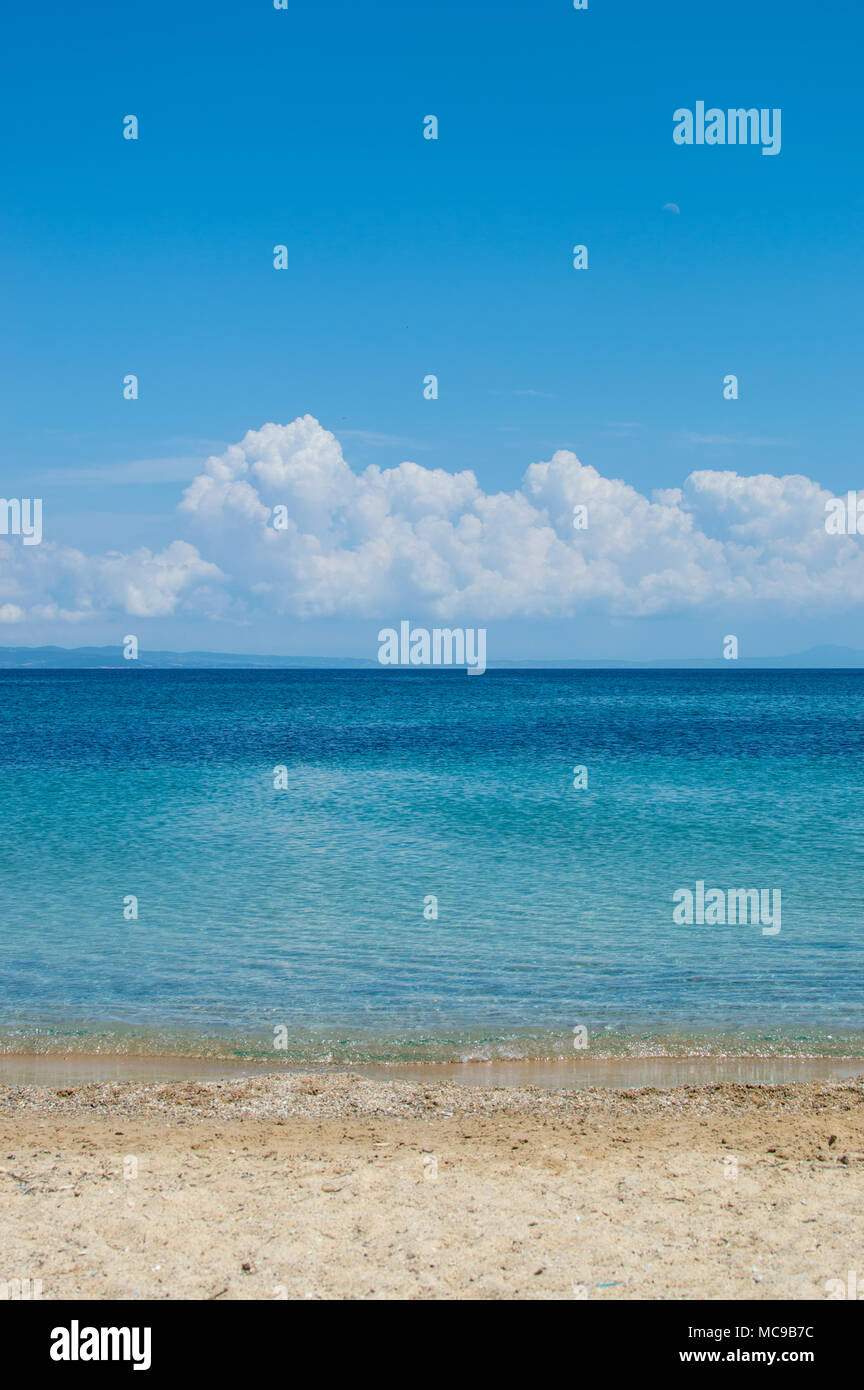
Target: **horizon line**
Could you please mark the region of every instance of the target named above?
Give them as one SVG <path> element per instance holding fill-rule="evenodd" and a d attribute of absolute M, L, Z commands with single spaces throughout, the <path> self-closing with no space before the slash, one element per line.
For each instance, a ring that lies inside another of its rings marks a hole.
<path fill-rule="evenodd" d="M 124 657 L 122 643 L 116 645 L 65 647 L 53 643 L 36 646 L 0 646 L 0 669 L 113 669 L 135 664 L 148 669 L 337 669 L 407 671 L 444 670 L 461 671 L 465 664 L 384 665 L 375 657 L 224 652 L 193 649 L 182 651 L 159 648 L 141 651 L 133 660 Z M 798 652 L 775 656 L 739 656 L 735 658 L 692 656 L 636 658 L 612 657 L 510 657 L 486 662 L 487 669 L 504 670 L 654 669 L 725 669 L 729 667 L 839 670 L 864 669 L 864 651 L 836 644 L 824 644 Z M 61 654 L 65 658 L 58 666 L 50 663 Z"/>

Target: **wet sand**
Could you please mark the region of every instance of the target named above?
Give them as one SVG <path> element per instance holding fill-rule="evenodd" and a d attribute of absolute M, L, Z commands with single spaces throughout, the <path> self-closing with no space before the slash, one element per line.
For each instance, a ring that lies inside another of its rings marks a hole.
<path fill-rule="evenodd" d="M 677 1072 L 677 1084 L 656 1088 L 460 1083 L 427 1077 L 422 1080 L 376 1079 L 344 1073 L 269 1074 L 228 1080 L 110 1081 L 87 1085 L 0 1085 L 0 1280 L 41 1279 L 44 1298 L 144 1298 L 817 1299 L 864 1264 L 859 1218 L 864 1198 L 864 1080 L 694 1084 Z"/>
<path fill-rule="evenodd" d="M 373 1064 L 351 1067 L 353 1073 L 372 1080 L 451 1081 L 478 1086 L 631 1087 L 718 1084 L 725 1082 L 783 1084 L 798 1082 L 841 1080 L 864 1074 L 863 1058 L 756 1057 L 740 1056 L 655 1057 L 534 1059 L 407 1064 Z M 111 1081 L 155 1082 L 233 1079 L 279 1074 L 336 1074 L 346 1069 L 327 1065 L 293 1064 L 274 1067 L 273 1061 L 249 1061 L 154 1055 L 105 1054 L 44 1054 L 0 1054 L 0 1085 L 82 1085 Z"/>

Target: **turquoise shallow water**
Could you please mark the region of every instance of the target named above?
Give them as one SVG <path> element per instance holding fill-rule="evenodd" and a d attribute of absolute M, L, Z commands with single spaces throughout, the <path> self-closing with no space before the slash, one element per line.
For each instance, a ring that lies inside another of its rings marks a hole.
<path fill-rule="evenodd" d="M 480 679 L 443 671 L 150 671 L 133 668 L 116 672 L 0 672 L 0 1050 L 163 1050 L 323 1060 L 572 1055 L 574 1026 L 587 1029 L 588 1055 L 700 1051 L 864 1055 L 862 908 L 864 672 L 488 672 Z M 780 889 L 783 929 L 766 937 L 758 925 L 675 925 L 672 894 L 701 880 L 709 887 Z M 138 897 L 139 919 L 124 920 L 124 897 Z M 576 764 L 588 767 L 588 789 L 572 788 Z M 427 895 L 438 897 L 438 920 L 423 918 Z M 275 766 L 287 768 L 287 788 L 274 789 Z"/>

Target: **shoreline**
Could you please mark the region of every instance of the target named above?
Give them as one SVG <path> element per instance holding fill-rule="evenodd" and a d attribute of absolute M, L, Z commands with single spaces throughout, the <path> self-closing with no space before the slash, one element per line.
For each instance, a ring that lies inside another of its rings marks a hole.
<path fill-rule="evenodd" d="M 349 1074 L 373 1081 L 454 1082 L 471 1087 L 542 1087 L 562 1089 L 608 1088 L 613 1090 L 732 1084 L 783 1085 L 845 1081 L 864 1076 L 864 1058 L 732 1055 L 656 1056 L 450 1061 L 446 1062 L 316 1063 L 293 1060 L 276 1066 L 272 1060 L 199 1058 L 176 1055 L 109 1053 L 0 1053 L 0 1086 L 82 1086 L 111 1082 L 162 1083 L 192 1081 L 221 1081 L 304 1076 L 337 1076 Z"/>

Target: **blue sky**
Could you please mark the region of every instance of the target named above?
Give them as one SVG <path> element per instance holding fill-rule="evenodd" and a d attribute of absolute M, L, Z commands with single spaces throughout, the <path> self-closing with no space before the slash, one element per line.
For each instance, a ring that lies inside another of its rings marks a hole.
<path fill-rule="evenodd" d="M 369 4 L 153 3 L 142 6 L 42 4 L 6 18 L 2 119 L 2 493 L 44 497 L 46 543 L 94 555 L 188 541 L 230 581 L 230 545 L 192 531 L 176 504 L 205 461 L 256 429 L 310 414 L 336 436 L 353 471 L 414 461 L 425 469 L 473 472 L 484 495 L 518 490 L 526 468 L 563 450 L 642 495 L 680 487 L 694 470 L 803 476 L 836 493 L 860 480 L 862 219 L 859 5 L 731 1 L 723 6 L 595 0 L 581 13 L 564 0 L 525 4 Z M 497 632 L 501 656 L 715 655 L 723 632 L 740 632 L 751 654 L 799 650 L 823 639 L 864 646 L 858 603 L 830 602 L 823 585 L 812 602 L 736 601 L 742 585 L 730 584 L 726 605 L 665 603 L 655 612 L 600 600 L 465 615 Z M 80 645 L 136 629 L 150 646 L 367 655 L 379 625 L 407 616 L 387 600 L 360 613 L 334 599 L 312 614 L 288 599 L 269 610 L 235 593 L 231 606 L 178 602 L 171 612 L 136 612 L 101 586 L 72 622 L 9 583 L 0 597 L 27 617 L 0 628 L 0 643 Z M 671 139 L 673 110 L 704 98 L 709 105 L 782 108 L 782 153 L 768 159 L 756 148 L 678 148 Z M 589 271 L 572 270 L 573 243 L 589 246 Z M 140 140 L 122 140 L 122 117 L 139 116 Z M 139 375 L 140 399 L 122 400 L 125 373 Z M 721 381 L 737 373 L 741 398 L 725 402 Z M 272 247 L 288 246 L 289 270 L 273 271 Z M 439 400 L 422 399 L 425 374 L 439 376 Z M 440 120 L 438 141 L 421 138 L 426 113 Z"/>

